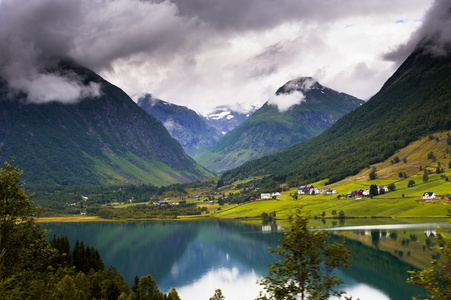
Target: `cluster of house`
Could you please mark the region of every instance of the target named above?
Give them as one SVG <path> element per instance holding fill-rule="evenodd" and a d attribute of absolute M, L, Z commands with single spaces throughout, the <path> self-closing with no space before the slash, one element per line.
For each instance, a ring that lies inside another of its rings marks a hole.
<path fill-rule="evenodd" d="M 425 199 L 435 199 L 439 197 L 433 192 L 426 192 L 424 193 L 422 198 Z M 448 196 L 448 201 L 450 205 L 451 203 L 451 194 L 449 195 Z"/>
<path fill-rule="evenodd" d="M 150 201 L 149 204 L 152 205 L 162 206 L 173 205 L 179 205 L 179 203 L 175 202 L 170 202 L 172 203 L 166 202 L 158 202 Z"/>
<path fill-rule="evenodd" d="M 433 199 L 437 198 L 436 194 L 433 192 L 425 192 L 423 195 L 423 199 Z"/>
<path fill-rule="evenodd" d="M 337 190 L 331 189 L 320 190 L 312 185 L 307 185 L 305 186 L 300 186 L 298 189 L 298 194 L 303 194 L 318 195 L 316 194 L 332 195 L 337 194 Z M 353 191 L 346 194 L 347 199 L 348 198 L 364 196 L 369 196 L 370 194 L 370 190 L 364 190 L 360 189 L 358 190 L 353 190 Z M 378 186 L 378 193 L 381 193 L 381 191 L 388 192 L 388 188 L 385 186 Z"/>
<path fill-rule="evenodd" d="M 300 186 L 298 189 L 298 194 L 306 194 L 315 195 L 319 194 L 330 195 L 337 194 L 337 191 L 334 189 L 318 190 L 320 189 L 316 188 L 312 185 L 307 185 L 305 186 Z"/>
<path fill-rule="evenodd" d="M 346 197 L 349 198 L 365 196 L 370 196 L 370 189 L 364 190 L 358 189 L 360 190 L 353 190 L 353 191 L 346 194 Z M 377 186 L 377 190 L 378 194 L 384 193 L 389 191 L 389 190 L 386 186 L 380 185 L 382 186 Z"/>
<path fill-rule="evenodd" d="M 276 198 L 282 194 L 279 192 L 274 192 L 272 193 L 261 193 L 261 195 L 256 197 L 251 197 L 250 196 L 249 201 L 253 201 L 263 199 L 261 200 L 270 199 L 278 199 Z"/>
<path fill-rule="evenodd" d="M 307 185 L 305 186 L 300 186 L 298 189 L 298 194 L 319 195 L 317 194 L 329 195 L 333 195 L 338 193 L 335 189 L 330 189 L 320 190 L 312 185 Z M 259 196 L 255 197 L 250 197 L 249 200 L 250 201 L 269 199 L 278 199 L 276 198 L 282 194 L 278 192 L 272 193 L 263 193 Z M 346 198 L 349 198 L 365 196 L 370 196 L 370 189 L 364 190 L 360 189 L 358 190 L 354 190 L 346 194 Z M 423 195 L 423 199 L 433 199 L 437 198 L 436 194 L 432 192 L 425 192 Z M 387 187 L 383 185 L 377 187 L 378 194 L 385 193 L 389 191 Z M 451 195 L 449 195 L 448 198 L 450 205 L 451 203 Z"/>
<path fill-rule="evenodd" d="M 69 204 L 65 204 L 68 206 L 75 206 L 79 204 L 80 204 L 81 200 L 80 202 L 71 203 Z M 83 201 L 87 201 L 89 198 L 85 196 L 81 195 L 81 197 Z"/>

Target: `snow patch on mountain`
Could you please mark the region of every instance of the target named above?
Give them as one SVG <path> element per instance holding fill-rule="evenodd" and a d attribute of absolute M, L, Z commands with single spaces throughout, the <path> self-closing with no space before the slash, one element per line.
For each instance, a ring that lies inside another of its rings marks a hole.
<path fill-rule="evenodd" d="M 309 89 L 316 88 L 315 84 L 318 83 L 316 80 L 310 77 L 303 77 L 290 81 L 285 84 L 285 92 L 291 93 L 293 91 L 308 91 Z"/>
<path fill-rule="evenodd" d="M 231 111 L 222 111 L 220 112 L 208 115 L 207 116 L 208 119 L 214 120 L 218 120 L 223 119 L 229 116 L 230 116 Z"/>

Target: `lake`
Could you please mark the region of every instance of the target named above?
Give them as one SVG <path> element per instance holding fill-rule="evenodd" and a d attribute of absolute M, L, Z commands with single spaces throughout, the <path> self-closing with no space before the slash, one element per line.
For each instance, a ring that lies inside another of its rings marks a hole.
<path fill-rule="evenodd" d="M 276 254 L 268 254 L 268 247 L 276 247 L 282 234 L 277 224 L 263 226 L 227 221 L 204 221 L 200 222 L 165 222 L 119 223 L 102 222 L 96 223 L 52 223 L 42 224 L 43 228 L 51 230 L 50 236 L 56 235 L 67 235 L 71 243 L 72 247 L 77 239 L 98 249 L 107 267 L 113 264 L 127 281 L 131 283 L 135 275 L 141 276 L 151 274 L 162 291 L 168 292 L 172 287 L 176 288 L 182 300 L 207 300 L 214 295 L 215 289 L 220 288 L 226 300 L 255 299 L 263 288 L 255 282 L 259 279 L 267 275 L 268 264 L 277 260 Z M 328 220 L 326 224 L 317 223 L 323 227 L 331 226 L 335 232 L 345 233 L 347 239 L 346 246 L 352 250 L 353 256 L 352 268 L 339 268 L 337 275 L 346 283 L 340 287 L 356 299 L 386 299 L 399 300 L 408 299 L 422 291 L 418 288 L 406 284 L 407 271 L 416 268 L 425 268 L 436 252 L 432 249 L 436 223 L 408 224 L 378 224 L 363 226 L 353 222 L 343 224 Z M 450 223 L 440 223 L 448 232 Z M 337 241 L 342 237 L 334 236 Z"/>

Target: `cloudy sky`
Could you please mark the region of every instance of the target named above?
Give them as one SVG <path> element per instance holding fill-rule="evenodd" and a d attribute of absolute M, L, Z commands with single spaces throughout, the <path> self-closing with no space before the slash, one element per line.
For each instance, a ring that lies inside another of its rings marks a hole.
<path fill-rule="evenodd" d="M 297 77 L 312 76 L 325 86 L 364 99 L 370 98 L 392 74 L 418 41 L 414 36 L 426 31 L 423 27 L 436 7 L 446 5 L 447 0 L 320 0 L 140 0 L 0 0 L 0 75 L 17 89 L 25 91 L 36 101 L 48 101 L 57 100 L 70 102 L 82 96 L 99 94 L 96 86 L 83 87 L 70 78 L 58 78 L 43 71 L 44 65 L 54 57 L 67 56 L 92 69 L 111 82 L 117 85 L 134 98 L 143 93 L 152 93 L 154 97 L 203 112 L 221 104 L 240 105 L 244 110 L 255 104 L 260 105 L 267 101 L 282 84 Z"/>

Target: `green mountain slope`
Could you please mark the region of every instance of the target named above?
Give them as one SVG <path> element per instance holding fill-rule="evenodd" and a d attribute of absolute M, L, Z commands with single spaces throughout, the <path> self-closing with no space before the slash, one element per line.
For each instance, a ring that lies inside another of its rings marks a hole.
<path fill-rule="evenodd" d="M 86 184 L 131 183 L 145 182 L 160 185 L 197 180 L 210 176 L 209 172 L 196 164 L 183 150 L 179 143 L 170 136 L 162 123 L 142 110 L 120 89 L 104 80 L 93 72 L 72 62 L 65 61 L 56 66 L 53 72 L 60 74 L 75 74 L 84 80 L 83 84 L 98 83 L 101 88 L 101 96 L 93 98 L 86 98 L 75 104 L 64 104 L 56 102 L 41 104 L 27 103 L 25 95 L 11 96 L 6 81 L 0 81 L 0 159 L 7 160 L 11 156 L 15 156 L 17 164 L 24 170 L 24 178 L 26 182 L 36 184 L 59 184 L 63 185 Z"/>
<path fill-rule="evenodd" d="M 196 158 L 197 162 L 209 169 L 219 173 L 238 166 L 247 161 L 275 152 L 285 149 L 292 145 L 310 138 L 319 134 L 328 128 L 342 116 L 364 103 L 363 101 L 351 96 L 324 87 L 311 78 L 300 78 L 288 82 L 277 91 L 275 96 L 244 122 L 225 136 L 209 150 Z M 281 107 L 287 99 L 294 102 L 284 106 L 292 105 L 288 107 Z"/>
<path fill-rule="evenodd" d="M 331 183 L 356 173 L 374 163 L 383 161 L 395 152 L 421 137 L 430 133 L 451 129 L 451 55 L 436 57 L 431 56 L 421 48 L 417 48 L 406 60 L 375 96 L 366 103 L 338 121 L 321 135 L 293 146 L 284 151 L 267 156 L 250 162 L 223 174 L 223 179 L 230 179 L 253 174 L 272 174 L 282 181 L 289 180 L 297 182 L 318 180 L 322 178 L 328 178 Z"/>
<path fill-rule="evenodd" d="M 162 122 L 171 135 L 173 137 L 181 144 L 186 153 L 192 156 L 198 155 L 210 148 L 220 139 L 222 135 L 218 130 L 211 126 L 200 116 L 194 111 L 186 107 L 173 104 L 154 98 L 149 94 L 146 95 L 138 99 L 138 106 L 155 117 Z"/>

